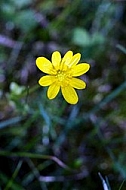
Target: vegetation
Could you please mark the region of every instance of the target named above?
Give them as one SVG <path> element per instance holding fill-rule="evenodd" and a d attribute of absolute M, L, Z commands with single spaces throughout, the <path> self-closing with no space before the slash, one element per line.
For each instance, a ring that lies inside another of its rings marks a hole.
<path fill-rule="evenodd" d="M 0 66 L 0 190 L 60 190 L 96 190 L 101 189 L 122 190 L 126 190 L 126 87 L 126 24 L 126 5 L 125 1 L 99 0 L 28 0 L 1 0 L 0 3 Z M 38 81 L 42 74 L 37 68 L 35 62 L 38 57 L 43 56 L 50 60 L 52 52 L 57 51 L 61 52 L 62 56 L 70 50 L 76 53 L 82 53 L 81 62 L 88 62 L 92 68 L 80 78 L 85 81 L 87 85 L 86 89 L 78 91 L 79 101 L 76 105 L 69 105 L 63 98 L 60 92 L 54 100 L 49 100 L 46 95 L 47 88 L 39 86 Z"/>

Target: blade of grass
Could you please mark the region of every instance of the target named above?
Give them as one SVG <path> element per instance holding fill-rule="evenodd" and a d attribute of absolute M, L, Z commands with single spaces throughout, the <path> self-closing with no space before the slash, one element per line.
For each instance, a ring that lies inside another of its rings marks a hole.
<path fill-rule="evenodd" d="M 118 44 L 116 47 L 121 50 L 125 55 L 126 53 L 126 47 L 125 49 L 122 45 Z"/>
<path fill-rule="evenodd" d="M 126 89 L 126 81 L 122 83 L 119 87 L 114 90 L 109 94 L 97 105 L 90 111 L 91 112 L 87 114 L 87 116 L 93 113 L 94 113 L 98 112 L 101 108 L 107 104 L 115 98 L 125 89 Z"/>
<path fill-rule="evenodd" d="M 121 190 L 123 185 L 124 185 L 125 180 L 124 179 L 119 188 L 119 190 Z"/>
<path fill-rule="evenodd" d="M 32 171 L 33 175 L 38 181 L 40 185 L 40 188 L 43 190 L 47 190 L 47 187 L 45 183 L 40 181 L 39 178 L 40 178 L 40 174 L 38 168 L 36 167 L 35 166 L 31 159 L 27 159 L 27 162 Z"/>
<path fill-rule="evenodd" d="M 36 159 L 34 158 L 39 159 L 47 159 L 51 160 L 55 162 L 61 167 L 67 170 L 74 171 L 59 159 L 58 158 L 54 156 L 44 155 L 31 153 L 25 152 L 16 152 L 4 151 L 0 151 L 0 155 L 2 156 L 17 157 L 25 157 L 32 158 Z"/>
<path fill-rule="evenodd" d="M 108 188 L 108 186 L 106 182 L 100 173 L 98 173 L 99 176 L 102 182 L 102 183 L 104 190 L 110 190 L 112 189 Z"/>
<path fill-rule="evenodd" d="M 9 179 L 9 178 L 6 174 L 2 173 L 2 170 L 0 173 L 0 185 L 3 186 L 3 185 L 8 183 Z M 14 182 L 13 181 L 13 186 L 11 187 L 14 187 L 10 189 L 14 190 L 25 190 L 21 185 Z M 0 190 L 4 190 L 2 189 L 4 188 L 0 189 Z"/>
<path fill-rule="evenodd" d="M 23 120 L 24 118 L 20 116 L 16 116 L 18 117 L 14 117 L 10 119 L 0 122 L 0 129 L 4 128 L 17 123 Z"/>
<path fill-rule="evenodd" d="M 22 161 L 23 160 L 19 161 L 15 170 L 11 178 L 4 189 L 5 190 L 7 190 L 11 188 L 13 184 L 14 179 L 15 179 L 18 174 L 19 171 L 22 165 Z"/>
<path fill-rule="evenodd" d="M 34 177 L 34 175 L 35 174 L 31 173 L 31 171 L 25 175 L 24 176 L 23 180 L 22 181 L 22 185 L 24 186 L 28 186 L 28 184 L 29 184 L 33 181 Z M 45 160 L 47 161 L 41 162 L 42 163 L 37 166 L 37 170 L 40 172 L 44 170 L 46 168 L 50 166 L 51 166 L 51 162 L 49 160 Z"/>

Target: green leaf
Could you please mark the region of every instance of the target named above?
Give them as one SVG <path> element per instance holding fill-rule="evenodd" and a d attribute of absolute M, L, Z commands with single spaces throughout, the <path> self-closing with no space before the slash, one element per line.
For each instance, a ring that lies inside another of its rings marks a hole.
<path fill-rule="evenodd" d="M 105 39 L 104 37 L 101 33 L 97 32 L 96 32 L 91 35 L 84 29 L 82 28 L 76 28 L 75 30 L 74 28 L 72 42 L 76 45 L 83 47 L 87 46 L 91 46 L 104 43 Z"/>
<path fill-rule="evenodd" d="M 17 26 L 17 27 L 21 28 L 24 32 L 28 32 L 33 29 L 36 25 L 37 23 L 35 19 L 35 15 L 34 11 L 30 10 L 23 10 L 17 14 L 15 18 L 14 22 Z"/>
<path fill-rule="evenodd" d="M 86 46 L 90 45 L 90 40 L 91 40 L 90 36 L 86 30 L 81 28 L 76 28 L 75 30 L 74 28 L 73 37 L 73 43 L 80 46 Z"/>

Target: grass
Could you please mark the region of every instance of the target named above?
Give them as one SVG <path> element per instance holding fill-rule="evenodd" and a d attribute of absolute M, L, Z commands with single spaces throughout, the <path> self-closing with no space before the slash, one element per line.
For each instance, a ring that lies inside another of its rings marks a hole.
<path fill-rule="evenodd" d="M 22 0 L 19 2 L 14 0 L 8 1 L 1 1 L 0 12 L 1 10 L 0 45 L 0 190 L 30 190 L 34 189 L 51 190 L 69 190 L 93 190 L 97 189 L 110 190 L 122 190 L 126 189 L 126 166 L 125 162 L 126 154 L 126 105 L 125 101 L 126 93 L 126 69 L 125 62 L 126 58 L 125 35 L 125 14 L 126 6 L 124 1 L 93 1 L 89 0 L 59 1 L 52 0 L 44 1 L 26 1 Z M 79 103 L 75 105 L 70 105 L 66 103 L 61 94 L 54 100 L 49 100 L 46 96 L 46 88 L 41 87 L 37 84 L 41 74 L 35 65 L 36 58 L 40 56 L 44 56 L 50 59 L 52 52 L 58 50 L 63 54 L 70 49 L 75 53 L 79 51 L 82 55 L 81 61 L 88 62 L 91 66 L 90 71 L 81 78 L 87 82 L 87 89 L 78 92 L 79 96 Z"/>

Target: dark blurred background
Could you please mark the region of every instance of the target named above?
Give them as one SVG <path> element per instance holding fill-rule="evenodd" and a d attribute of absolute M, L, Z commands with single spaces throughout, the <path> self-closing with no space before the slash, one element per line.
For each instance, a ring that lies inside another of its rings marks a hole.
<path fill-rule="evenodd" d="M 126 154 L 126 2 L 119 0 L 19 0 L 1 0 L 0 3 L 0 190 L 60 190 L 58 189 L 66 190 L 122 190 L 126 190 Z M 60 94 L 53 100 L 49 100 L 46 96 L 46 92 L 47 88 L 39 87 L 38 80 L 44 74 L 36 68 L 35 61 L 37 57 L 42 56 L 47 57 L 49 60 L 53 51 L 59 50 L 62 55 L 70 49 L 75 53 L 80 52 L 82 55 L 81 62 L 88 62 L 91 66 L 90 71 L 81 77 L 87 84 L 87 88 L 78 92 L 80 102 L 76 105 L 71 105 L 67 104 Z M 108 189 L 103 186 L 103 181 L 98 174 L 99 172 L 107 182 Z"/>

